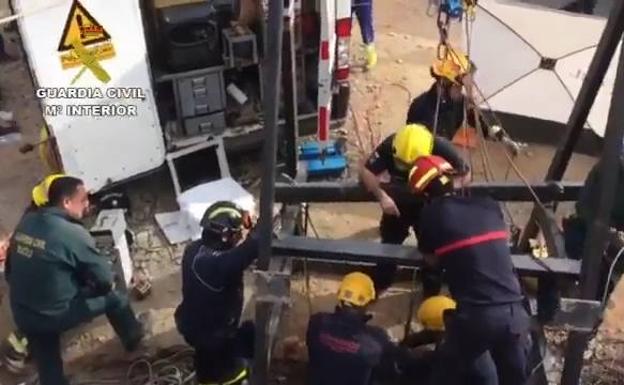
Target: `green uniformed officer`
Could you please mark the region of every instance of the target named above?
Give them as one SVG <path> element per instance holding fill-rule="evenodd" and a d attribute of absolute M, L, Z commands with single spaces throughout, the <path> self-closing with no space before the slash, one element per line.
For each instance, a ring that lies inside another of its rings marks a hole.
<path fill-rule="evenodd" d="M 33 357 L 37 365 L 41 385 L 67 385 L 61 356 L 60 337 L 62 333 L 104 313 L 127 351 L 133 351 L 139 346 L 144 334 L 141 323 L 137 320 L 129 304 L 127 297 L 114 290 L 112 269 L 108 259 L 98 253 L 93 239 L 81 223 L 89 205 L 88 194 L 82 180 L 66 176 L 54 180 L 48 190 L 49 204 L 44 208 L 25 214 L 15 230 L 10 247 L 6 267 L 6 274 L 10 289 L 10 301 L 14 319 L 19 329 L 26 334 Z"/>

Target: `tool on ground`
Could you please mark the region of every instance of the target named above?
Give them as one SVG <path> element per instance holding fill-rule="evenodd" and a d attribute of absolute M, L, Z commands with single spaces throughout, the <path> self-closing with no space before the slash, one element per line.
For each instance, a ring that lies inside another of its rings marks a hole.
<path fill-rule="evenodd" d="M 132 289 L 131 291 L 134 297 L 138 300 L 142 300 L 148 297 L 151 293 L 153 285 L 152 284 L 152 279 L 148 272 L 143 270 L 138 270 L 140 271 L 135 272 L 131 280 Z"/>

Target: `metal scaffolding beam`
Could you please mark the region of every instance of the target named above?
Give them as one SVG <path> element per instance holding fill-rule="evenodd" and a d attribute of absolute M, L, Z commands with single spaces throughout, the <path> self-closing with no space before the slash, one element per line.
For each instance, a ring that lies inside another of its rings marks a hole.
<path fill-rule="evenodd" d="M 283 0 L 269 0 L 268 11 L 265 28 L 266 32 L 265 51 L 263 70 L 263 91 L 264 129 L 265 139 L 263 151 L 263 166 L 258 229 L 260 237 L 259 244 L 259 255 L 256 268 L 261 271 L 268 271 L 271 264 L 271 244 L 273 236 L 273 218 L 274 196 L 276 169 L 276 152 L 277 148 L 280 84 L 282 64 L 283 14 Z M 252 373 L 252 381 L 254 385 L 267 385 L 271 357 L 267 353 L 269 338 L 270 315 L 273 309 L 273 303 L 261 300 L 256 303 L 256 328 L 254 369 Z"/>
<path fill-rule="evenodd" d="M 624 71 L 624 43 L 621 49 L 604 140 L 604 147 L 599 166 L 600 199 L 596 202 L 597 208 L 595 215 L 591 220 L 591 225 L 584 245 L 580 284 L 581 298 L 589 300 L 596 299 L 601 273 L 602 257 L 608 244 L 611 214 L 616 196 L 616 187 L 619 181 L 619 169 L 616 165 L 620 162 L 620 157 L 624 135 Z M 565 364 L 562 379 L 562 383 L 566 385 L 579 385 L 581 371 L 583 364 L 583 354 L 586 348 L 590 335 L 586 333 L 570 332 L 568 339 Z M 624 1 L 617 1 L 621 8 L 623 17 L 620 21 L 624 29 Z"/>
<path fill-rule="evenodd" d="M 358 183 L 313 182 L 309 183 L 293 184 L 277 183 L 275 189 L 275 200 L 282 203 L 317 202 L 364 202 L 375 201 L 375 198 Z M 492 183 L 485 183 L 475 182 L 466 187 L 467 192 L 472 195 L 488 195 L 499 201 L 535 201 L 533 196 L 525 184 L 516 182 Z M 573 201 L 577 199 L 583 183 L 569 182 L 554 183 L 550 182 L 541 182 L 531 186 L 541 200 Z M 407 197 L 419 199 L 408 192 L 407 186 L 385 185 L 383 189 L 394 190 Z"/>
<path fill-rule="evenodd" d="M 321 260 L 375 264 L 379 262 L 391 262 L 406 267 L 420 267 L 424 260 L 417 248 L 410 246 L 383 244 L 371 241 L 349 240 L 320 239 L 295 236 L 290 236 L 273 242 L 273 251 L 274 255 L 303 258 L 308 258 L 312 260 Z M 539 276 L 545 274 L 552 274 L 562 278 L 576 279 L 580 274 L 581 262 L 572 259 L 548 258 L 537 260 L 529 254 L 512 255 L 514 265 L 519 274 L 526 276 Z"/>

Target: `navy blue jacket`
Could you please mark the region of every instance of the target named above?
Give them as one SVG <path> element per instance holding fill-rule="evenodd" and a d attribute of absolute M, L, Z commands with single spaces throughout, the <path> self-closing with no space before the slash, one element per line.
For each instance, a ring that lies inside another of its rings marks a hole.
<path fill-rule="evenodd" d="M 409 108 L 406 120 L 406 124 L 423 124 L 433 132 L 436 123 L 435 115 L 438 99 L 438 88 L 435 82 L 432 87 L 426 92 L 413 99 Z M 456 133 L 463 123 L 465 112 L 464 110 L 465 98 L 458 100 L 453 100 L 449 97 L 443 96 L 440 99 L 438 122 L 436 134 L 448 139 L 453 139 Z M 476 127 L 476 120 L 474 112 L 470 112 L 467 117 L 467 124 L 472 127 Z M 480 121 L 484 137 L 488 138 L 488 126 L 482 118 Z"/>
<path fill-rule="evenodd" d="M 229 249 L 224 249 L 222 244 L 218 243 L 211 247 L 203 245 L 201 241 L 196 241 L 187 246 L 182 259 L 182 301 L 176 310 L 175 318 L 178 330 L 191 345 L 206 345 L 216 338 L 221 338 L 235 331 L 238 327 L 243 306 L 243 274 L 245 269 L 257 258 L 258 246 L 256 235 L 252 232 L 246 240 L 236 247 Z"/>
<path fill-rule="evenodd" d="M 394 364 L 394 356 L 396 347 L 390 341 L 387 334 L 383 329 L 366 324 L 369 317 L 339 309 L 332 313 L 318 313 L 313 315 L 309 321 L 306 339 L 309 356 L 309 366 L 308 371 L 309 385 L 366 385 L 371 384 L 373 378 L 378 376 L 387 378 L 392 375 Z"/>
<path fill-rule="evenodd" d="M 519 282 L 514 270 L 508 243 L 507 226 L 498 203 L 490 198 L 478 197 L 447 196 L 434 199 L 424 207 L 421 213 L 418 240 L 419 249 L 424 253 L 435 255 L 445 273 L 445 277 L 452 296 L 458 303 L 458 307 L 463 304 L 482 305 L 493 305 L 520 302 L 523 298 Z"/>

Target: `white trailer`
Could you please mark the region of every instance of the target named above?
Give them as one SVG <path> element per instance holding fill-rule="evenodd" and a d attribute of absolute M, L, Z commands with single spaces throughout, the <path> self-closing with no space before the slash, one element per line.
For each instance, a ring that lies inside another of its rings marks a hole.
<path fill-rule="evenodd" d="M 95 192 L 159 168 L 177 153 L 194 148 L 205 149 L 205 142 L 217 136 L 223 138 L 227 146 L 230 139 L 246 137 L 243 142 L 260 143 L 262 126 L 261 110 L 254 122 L 243 124 L 223 123 L 228 116 L 228 104 L 247 101 L 228 79 L 228 71 L 240 71 L 239 64 L 229 66 L 231 57 L 224 57 L 223 63 L 207 69 L 193 69 L 179 72 L 163 70 L 156 62 L 163 32 L 154 26 L 156 16 L 161 14 L 160 0 L 12 0 L 23 44 L 41 103 L 47 130 L 55 139 L 63 171 L 82 178 L 91 190 Z M 299 121 L 311 120 L 321 139 L 327 139 L 330 118 L 340 120 L 345 118 L 348 96 L 348 51 L 351 11 L 350 0 L 302 0 L 296 7 L 296 21 L 305 38 L 300 38 L 301 63 L 307 63 L 306 69 L 297 67 L 303 78 L 298 97 L 310 101 L 311 108 L 300 110 Z M 190 107 L 180 95 L 187 91 L 194 95 L 196 103 Z M 191 3 L 188 7 L 211 3 L 207 1 L 187 0 L 168 3 Z M 215 98 L 221 101 L 221 108 L 214 112 L 209 102 Z M 178 137 L 181 126 L 188 132 L 191 124 L 194 129 L 194 133 Z M 215 125 L 224 125 L 222 132 L 205 131 Z M 178 117 L 167 116 L 172 104 Z M 220 44 L 226 45 L 223 31 L 219 31 Z M 225 4 L 231 1 L 215 0 L 213 4 Z M 262 48 L 255 49 L 260 57 Z M 174 22 L 172 15 L 165 20 Z M 262 63 L 261 57 L 257 64 L 260 69 Z"/>

